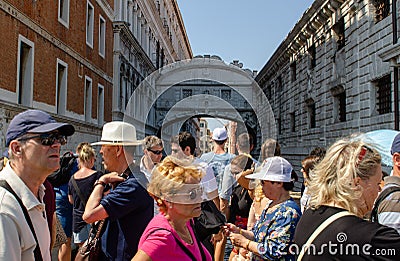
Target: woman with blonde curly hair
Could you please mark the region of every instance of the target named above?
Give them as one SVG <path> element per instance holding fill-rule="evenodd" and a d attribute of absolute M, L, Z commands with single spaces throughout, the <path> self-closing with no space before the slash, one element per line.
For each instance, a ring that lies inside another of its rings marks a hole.
<path fill-rule="evenodd" d="M 291 251 L 297 254 L 297 260 L 377 260 L 381 259 L 388 260 L 393 260 L 400 255 L 400 235 L 393 229 L 362 219 L 371 209 L 380 189 L 379 185 L 382 178 L 381 157 L 377 151 L 370 145 L 353 137 L 339 140 L 329 148 L 326 155 L 310 174 L 309 191 L 311 198 L 309 204 L 310 208 L 305 211 L 297 226 L 294 239 L 295 245 L 292 246 Z M 376 251 L 388 250 L 388 248 L 395 249 L 396 253 L 392 256 L 375 256 Z"/>
<path fill-rule="evenodd" d="M 146 228 L 140 240 L 137 253 L 132 260 L 204 260 L 208 261 L 212 260 L 211 256 L 207 250 L 195 236 L 191 221 L 193 217 L 198 217 L 201 212 L 201 203 L 203 200 L 203 191 L 200 182 L 203 173 L 200 168 L 178 159 L 168 156 L 152 170 L 151 180 L 148 186 L 148 191 L 154 198 L 159 206 L 160 214 L 156 215 L 150 222 Z"/>

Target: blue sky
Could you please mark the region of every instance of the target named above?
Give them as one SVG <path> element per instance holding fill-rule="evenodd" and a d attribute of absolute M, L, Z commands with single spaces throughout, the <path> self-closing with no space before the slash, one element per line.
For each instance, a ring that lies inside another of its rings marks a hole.
<path fill-rule="evenodd" d="M 194 55 L 214 54 L 219 56 L 227 63 L 237 60 L 243 63 L 243 68 L 260 71 L 265 64 L 279 45 L 284 39 L 302 15 L 313 2 L 312 0 L 250 0 L 246 1 L 232 0 L 177 0 L 181 12 L 192 49 Z"/>

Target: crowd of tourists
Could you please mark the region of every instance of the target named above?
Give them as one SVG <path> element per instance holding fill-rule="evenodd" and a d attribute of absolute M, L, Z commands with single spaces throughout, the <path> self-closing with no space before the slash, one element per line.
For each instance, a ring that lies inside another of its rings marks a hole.
<path fill-rule="evenodd" d="M 169 148 L 158 136 L 148 136 L 141 140 L 137 139 L 135 126 L 126 122 L 114 121 L 104 124 L 100 140 L 93 143 L 82 140 L 73 153 L 61 155 L 62 147 L 75 132 L 73 124 L 56 122 L 48 113 L 38 110 L 28 110 L 16 115 L 11 121 L 6 132 L 6 151 L 1 159 L 0 186 L 0 260 L 203 260 L 399 260 L 400 249 L 400 134 L 394 138 L 391 149 L 394 170 L 383 179 L 382 158 L 375 145 L 355 135 L 339 139 L 328 148 L 316 148 L 301 161 L 302 187 L 300 200 L 295 200 L 291 195 L 298 177 L 292 165 L 281 153 L 281 148 L 275 139 L 267 139 L 262 143 L 260 160 L 252 157 L 253 137 L 247 133 L 238 134 L 236 145 L 237 155 L 226 152 L 228 133 L 224 127 L 213 129 L 213 150 L 197 156 L 196 138 L 187 132 L 175 133 L 168 142 Z M 96 169 L 95 160 L 101 156 L 102 168 Z"/>

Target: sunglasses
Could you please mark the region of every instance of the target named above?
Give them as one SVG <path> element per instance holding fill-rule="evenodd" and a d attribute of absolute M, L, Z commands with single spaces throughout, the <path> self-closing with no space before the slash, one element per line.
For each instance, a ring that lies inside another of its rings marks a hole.
<path fill-rule="evenodd" d="M 178 193 L 174 195 L 176 195 L 188 197 L 187 199 L 190 200 L 194 200 L 202 195 L 203 191 L 203 189 L 204 188 L 201 187 L 193 189 L 188 192 L 184 193 Z"/>
<path fill-rule="evenodd" d="M 63 135 L 56 133 L 45 133 L 43 134 L 38 135 L 22 138 L 18 139 L 18 141 L 25 141 L 31 139 L 39 138 L 42 145 L 47 146 L 52 146 L 57 140 L 61 145 L 65 145 L 67 143 L 67 139 L 65 135 Z"/>
<path fill-rule="evenodd" d="M 158 150 L 146 149 L 149 151 L 157 155 L 158 155 L 162 154 L 163 150 Z"/>

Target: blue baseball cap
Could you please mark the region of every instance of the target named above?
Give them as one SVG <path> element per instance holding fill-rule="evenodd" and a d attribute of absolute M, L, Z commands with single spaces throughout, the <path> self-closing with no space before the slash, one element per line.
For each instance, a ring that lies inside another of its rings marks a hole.
<path fill-rule="evenodd" d="M 67 136 L 71 136 L 75 132 L 75 128 L 71 124 L 65 123 L 59 123 L 54 120 L 49 114 L 43 111 L 39 110 L 27 110 L 23 112 L 16 115 L 11 121 L 8 127 L 6 135 L 6 146 L 8 147 L 11 141 L 16 139 L 28 133 L 45 133 L 53 131 L 58 130 L 60 134 Z"/>
<path fill-rule="evenodd" d="M 391 149 L 391 153 L 392 155 L 397 152 L 400 152 L 400 134 L 397 134 L 394 139 L 392 143 Z"/>

